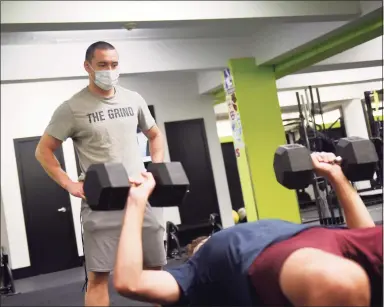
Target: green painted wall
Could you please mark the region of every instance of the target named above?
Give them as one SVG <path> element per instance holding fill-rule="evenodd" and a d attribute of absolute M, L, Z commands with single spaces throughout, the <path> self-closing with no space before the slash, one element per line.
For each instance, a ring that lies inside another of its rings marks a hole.
<path fill-rule="evenodd" d="M 282 124 L 280 108 L 278 101 L 275 76 L 272 67 L 256 67 L 253 57 L 244 59 L 234 59 L 229 61 L 229 65 L 233 78 L 243 130 L 243 136 L 246 146 L 247 157 L 252 183 L 254 196 L 259 219 L 266 218 L 278 218 L 295 222 L 301 222 L 298 204 L 296 197 L 295 192 L 282 187 L 276 180 L 273 168 L 273 159 L 276 148 L 280 145 L 286 143 L 284 128 Z"/>
<path fill-rule="evenodd" d="M 233 137 L 231 136 L 226 136 L 224 137 L 220 137 L 220 143 L 228 143 L 233 142 Z"/>

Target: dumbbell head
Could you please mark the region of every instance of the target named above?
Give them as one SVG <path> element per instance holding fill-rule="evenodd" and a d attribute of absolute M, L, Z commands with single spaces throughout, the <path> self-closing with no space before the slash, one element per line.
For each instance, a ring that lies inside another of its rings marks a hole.
<path fill-rule="evenodd" d="M 376 164 L 378 160 L 377 152 L 374 145 L 369 139 L 365 139 L 360 137 L 349 137 L 340 139 L 336 147 L 336 155 L 342 157 L 342 168 L 345 175 L 350 181 L 357 181 L 368 180 L 372 179 L 376 168 Z"/>
<path fill-rule="evenodd" d="M 129 190 L 129 185 L 128 176 L 123 165 L 119 163 L 106 163 L 102 164 L 95 164 L 90 166 L 87 171 L 83 187 L 87 202 L 92 210 L 120 210 L 124 209 Z"/>
<path fill-rule="evenodd" d="M 313 174 L 312 175 L 313 167 L 309 150 L 305 147 L 301 145 L 297 144 L 291 144 L 278 147 L 275 153 L 274 158 L 274 169 L 277 181 L 285 187 L 289 189 L 293 189 L 306 188 L 309 184 L 312 178 Z"/>
<path fill-rule="evenodd" d="M 170 162 L 166 163 L 152 163 L 148 165 L 147 170 L 149 172 L 151 172 L 156 182 L 156 186 L 152 194 L 149 199 L 150 204 L 154 207 L 158 207 L 179 206 L 183 201 L 185 196 L 189 189 L 189 181 L 182 165 L 180 162 Z"/>

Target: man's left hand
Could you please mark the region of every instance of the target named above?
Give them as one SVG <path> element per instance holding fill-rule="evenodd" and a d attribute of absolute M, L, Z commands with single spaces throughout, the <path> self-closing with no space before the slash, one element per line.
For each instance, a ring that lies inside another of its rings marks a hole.
<path fill-rule="evenodd" d="M 315 152 L 311 154 L 312 163 L 314 167 L 314 169 L 317 175 L 322 176 L 329 179 L 333 176 L 336 175 L 342 175 L 342 171 L 340 165 L 339 166 L 340 160 L 333 153 L 319 152 Z"/>
<path fill-rule="evenodd" d="M 140 176 L 137 178 L 130 178 L 129 180 L 130 184 L 129 199 L 130 199 L 137 202 L 144 202 L 146 203 L 153 190 L 154 189 L 156 184 L 154 179 L 152 173 L 148 172 L 142 172 Z"/>

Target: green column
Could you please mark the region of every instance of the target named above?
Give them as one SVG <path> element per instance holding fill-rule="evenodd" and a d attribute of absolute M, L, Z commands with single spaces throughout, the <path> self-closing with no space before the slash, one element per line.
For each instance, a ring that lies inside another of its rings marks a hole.
<path fill-rule="evenodd" d="M 277 93 L 275 75 L 272 67 L 256 67 L 254 58 L 244 58 L 242 59 L 230 59 L 229 65 L 234 85 L 240 117 L 247 161 L 248 169 L 239 168 L 240 177 L 250 176 L 254 200 L 255 211 L 247 208 L 248 220 L 275 218 L 301 223 L 298 203 L 295 192 L 282 187 L 276 180 L 273 168 L 273 159 L 276 148 L 280 145 L 286 143 L 285 135 Z M 248 211 L 253 211 L 250 217 Z M 242 174 L 247 171 L 250 174 Z M 253 215 L 256 210 L 257 216 Z"/>

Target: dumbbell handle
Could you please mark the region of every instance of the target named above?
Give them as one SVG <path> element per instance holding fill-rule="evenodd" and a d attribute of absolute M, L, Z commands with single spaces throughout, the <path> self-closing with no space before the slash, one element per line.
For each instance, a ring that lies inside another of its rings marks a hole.
<path fill-rule="evenodd" d="M 343 160 L 341 156 L 339 156 L 335 157 L 335 159 L 330 163 L 334 163 L 341 164 Z"/>
<path fill-rule="evenodd" d="M 340 164 L 342 161 L 343 160 L 342 157 L 338 156 L 337 156 L 334 161 L 336 163 Z"/>

